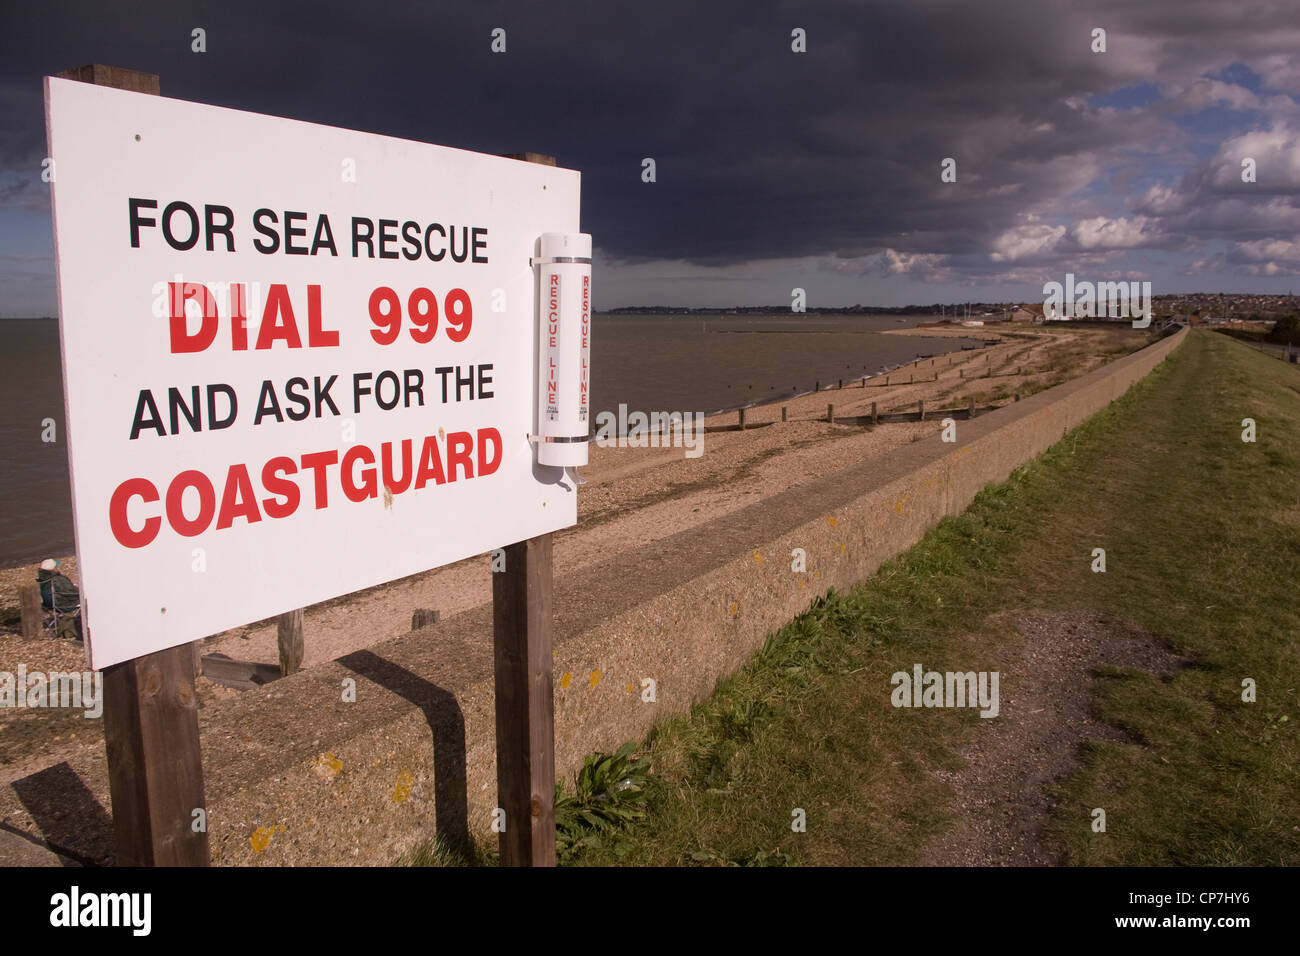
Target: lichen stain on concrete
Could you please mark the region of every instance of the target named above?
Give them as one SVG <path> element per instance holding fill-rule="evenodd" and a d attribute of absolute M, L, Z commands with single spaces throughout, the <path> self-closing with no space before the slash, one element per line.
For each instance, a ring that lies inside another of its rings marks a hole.
<path fill-rule="evenodd" d="M 827 520 L 832 527 L 837 526 L 838 522 L 834 517 L 828 515 Z"/>
<path fill-rule="evenodd" d="M 569 672 L 565 672 L 560 679 L 560 685 L 561 689 L 567 689 L 572 680 L 572 674 Z"/>
<path fill-rule="evenodd" d="M 342 770 L 342 762 L 332 752 L 319 754 L 311 763 L 311 768 L 318 777 L 325 780 L 330 780 L 336 777 Z"/>
<path fill-rule="evenodd" d="M 729 607 L 729 615 L 734 618 L 738 615 L 739 607 L 738 602 L 732 602 Z"/>
<path fill-rule="evenodd" d="M 411 797 L 411 791 L 414 781 L 413 774 L 408 770 L 402 770 L 398 776 L 392 799 L 396 803 L 406 802 Z"/>
<path fill-rule="evenodd" d="M 270 827 L 260 827 L 253 832 L 249 838 L 249 842 L 255 852 L 259 854 L 265 850 L 269 844 L 273 835 L 277 832 L 284 832 L 285 828 L 281 825 L 277 825 Z"/>
<path fill-rule="evenodd" d="M 753 550 L 753 556 L 756 562 L 760 563 L 764 561 L 762 554 L 757 550 Z"/>
<path fill-rule="evenodd" d="M 602 672 L 598 669 L 594 669 L 589 676 L 589 690 L 594 689 L 600 682 L 602 678 Z"/>

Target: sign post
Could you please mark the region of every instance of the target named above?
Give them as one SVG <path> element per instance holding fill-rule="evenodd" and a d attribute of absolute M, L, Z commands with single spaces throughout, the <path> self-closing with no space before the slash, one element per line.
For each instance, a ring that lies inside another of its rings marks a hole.
<path fill-rule="evenodd" d="M 551 532 L 577 523 L 575 465 L 586 462 L 591 238 L 578 233 L 579 173 L 571 170 L 50 78 L 46 83 L 69 460 L 89 664 L 106 671 L 106 735 L 121 862 L 150 864 L 208 862 L 194 682 L 194 640 L 489 551 L 508 540 L 507 569 L 495 582 L 499 747 L 509 838 L 524 841 L 502 855 L 505 862 L 554 863 L 550 605 Z M 156 76 L 91 66 L 71 76 L 157 93 Z M 549 247 L 546 320 L 534 256 Z M 302 651 L 290 617 L 284 670 L 294 669 Z M 539 396 L 548 403 L 545 428 L 538 424 Z"/>
<path fill-rule="evenodd" d="M 498 802 L 504 813 L 505 828 L 498 834 L 502 866 L 556 866 L 554 803 L 555 785 L 552 665 L 552 533 L 507 546 L 504 550 L 505 569 L 493 575 L 494 624 L 494 683 L 497 749 Z"/>
<path fill-rule="evenodd" d="M 104 733 L 115 835 L 115 855 L 118 866 L 207 866 L 210 859 L 195 688 L 195 645 L 180 644 L 104 668 Z M 100 65 L 92 65 L 64 72 L 60 77 L 158 96 L 160 87 L 158 75 Z"/>

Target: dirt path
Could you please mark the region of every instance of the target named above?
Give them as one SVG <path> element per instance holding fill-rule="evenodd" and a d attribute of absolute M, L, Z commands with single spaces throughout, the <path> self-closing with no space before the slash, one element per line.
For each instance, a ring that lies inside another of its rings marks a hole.
<path fill-rule="evenodd" d="M 1079 766 L 1081 744 L 1092 738 L 1134 743 L 1133 737 L 1094 717 L 1095 670 L 1101 666 L 1132 667 L 1167 677 L 1190 663 L 1166 650 L 1156 638 L 1128 624 L 1083 611 L 1072 613 L 999 615 L 998 626 L 1016 629 L 1024 639 L 1021 654 L 1000 664 L 1002 679 L 999 717 L 980 721 L 976 739 L 962 754 L 968 763 L 960 770 L 935 773 L 955 788 L 962 822 L 956 832 L 943 834 L 920 856 L 919 865 L 986 866 L 1058 866 L 1066 861 L 1045 847 L 1044 830 L 1053 807 L 1049 787 Z"/>

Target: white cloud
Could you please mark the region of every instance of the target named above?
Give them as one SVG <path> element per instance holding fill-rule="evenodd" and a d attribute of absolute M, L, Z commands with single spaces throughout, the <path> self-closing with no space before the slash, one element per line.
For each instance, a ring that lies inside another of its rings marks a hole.
<path fill-rule="evenodd" d="M 1051 226 L 1044 224 L 1027 224 L 1008 230 L 994 240 L 994 250 L 989 257 L 996 262 L 1010 262 L 1051 252 L 1063 238 L 1066 231 L 1064 226 Z"/>
<path fill-rule="evenodd" d="M 1111 218 L 1104 215 L 1078 221 L 1071 231 L 1071 238 L 1081 248 L 1086 250 L 1131 248 L 1153 244 L 1163 237 L 1156 221 L 1144 216 Z"/>

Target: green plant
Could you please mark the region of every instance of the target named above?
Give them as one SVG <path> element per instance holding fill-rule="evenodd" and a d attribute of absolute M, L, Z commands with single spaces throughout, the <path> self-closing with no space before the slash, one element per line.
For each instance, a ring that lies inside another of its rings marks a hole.
<path fill-rule="evenodd" d="M 595 753 L 588 756 L 577 777 L 575 796 L 564 795 L 562 782 L 556 785 L 555 809 L 557 854 L 561 861 L 570 861 L 586 849 L 603 846 L 610 840 L 610 848 L 619 858 L 626 853 L 627 844 L 617 838 L 619 833 L 646 816 L 646 790 L 651 782 L 648 756 L 634 757 L 637 744 L 627 743 L 613 754 Z"/>

